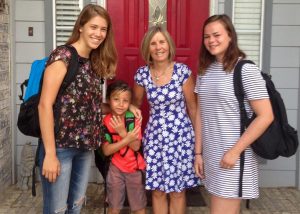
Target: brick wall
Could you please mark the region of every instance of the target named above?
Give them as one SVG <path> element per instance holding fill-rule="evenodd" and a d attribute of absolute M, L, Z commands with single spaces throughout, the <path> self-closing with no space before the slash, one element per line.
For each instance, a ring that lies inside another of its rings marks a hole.
<path fill-rule="evenodd" d="M 12 145 L 11 136 L 11 112 L 12 108 L 10 104 L 11 102 L 11 97 L 10 66 L 10 30 L 9 26 L 10 22 L 9 9 L 10 0 L 5 0 L 5 8 L 4 10 L 0 8 L 0 193 L 9 185 L 11 184 L 12 178 L 12 158 L 11 143 Z"/>

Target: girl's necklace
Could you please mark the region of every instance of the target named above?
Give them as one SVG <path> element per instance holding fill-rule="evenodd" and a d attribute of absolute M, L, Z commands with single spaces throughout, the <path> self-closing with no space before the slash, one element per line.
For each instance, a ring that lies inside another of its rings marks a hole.
<path fill-rule="evenodd" d="M 163 77 L 165 74 L 169 69 L 172 65 L 172 63 L 165 69 L 164 70 L 160 75 L 157 74 L 155 70 L 153 70 L 153 73 L 155 81 L 159 81 L 161 77 Z"/>

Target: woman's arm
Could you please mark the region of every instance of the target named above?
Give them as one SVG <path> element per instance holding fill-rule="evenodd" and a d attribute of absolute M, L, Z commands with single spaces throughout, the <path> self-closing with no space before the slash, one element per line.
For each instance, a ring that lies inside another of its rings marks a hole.
<path fill-rule="evenodd" d="M 38 107 L 39 114 L 39 118 L 41 133 L 42 138 L 45 150 L 45 156 L 43 164 L 42 175 L 51 182 L 55 182 L 56 178 L 60 175 L 60 163 L 56 156 L 56 152 L 54 130 L 54 121 L 53 106 L 55 102 L 57 95 L 67 70 L 67 68 L 63 61 L 59 60 L 59 61 L 54 62 L 46 68 L 44 75 L 41 95 Z"/>
<path fill-rule="evenodd" d="M 191 75 L 184 84 L 183 87 L 183 92 L 185 97 L 188 113 L 192 123 L 194 129 L 195 135 L 195 160 L 194 165 L 196 174 L 201 178 L 205 177 L 204 176 L 203 167 L 202 153 L 201 136 L 201 128 L 200 111 L 200 107 L 197 102 L 196 94 L 194 93 L 195 83 L 193 76 Z"/>
<path fill-rule="evenodd" d="M 196 129 L 196 113 L 197 109 L 196 94 L 194 93 L 195 83 L 193 76 L 191 75 L 186 81 L 183 86 L 183 91 L 187 107 L 189 117 L 190 117 L 194 130 Z"/>
<path fill-rule="evenodd" d="M 129 110 L 135 115 L 135 117 L 141 120 L 142 118 L 142 114 L 140 108 L 142 104 L 144 93 L 144 88 L 136 83 L 134 83 L 133 92 L 132 104 L 129 106 Z"/>
<path fill-rule="evenodd" d="M 140 108 L 142 104 L 145 91 L 144 87 L 141 86 L 136 83 L 134 83 L 133 91 L 133 95 L 132 104 L 138 107 L 139 108 Z"/>
<path fill-rule="evenodd" d="M 194 166 L 197 177 L 204 178 L 204 166 L 202 154 L 202 147 L 201 124 L 200 104 L 199 96 L 197 99 L 196 117 L 195 128 L 195 159 Z"/>
<path fill-rule="evenodd" d="M 260 99 L 258 100 L 250 100 L 250 103 L 251 107 L 256 115 L 255 119 L 252 121 L 240 138 L 236 144 L 227 152 L 225 154 L 222 160 L 221 161 L 221 167 L 226 168 L 232 168 L 235 164 L 239 157 L 242 152 L 259 137 L 263 134 L 263 132 L 267 129 L 274 119 L 274 117 L 271 104 L 269 99 Z"/>

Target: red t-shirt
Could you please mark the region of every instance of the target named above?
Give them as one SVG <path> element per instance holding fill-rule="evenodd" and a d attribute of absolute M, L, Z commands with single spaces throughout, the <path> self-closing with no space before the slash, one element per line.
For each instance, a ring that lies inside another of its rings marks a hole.
<path fill-rule="evenodd" d="M 140 152 L 137 152 L 137 158 L 135 151 L 130 148 L 126 146 L 117 152 L 113 154 L 111 162 L 120 170 L 127 173 L 135 172 L 137 169 L 144 170 L 146 166 L 145 161 Z M 111 135 L 113 140 L 113 143 L 116 143 L 122 139 L 116 132 L 109 124 L 110 121 L 113 115 L 109 114 L 104 117 L 103 121 L 104 127 L 105 125 L 108 131 Z M 135 119 L 135 125 L 140 125 L 140 121 L 137 119 Z M 140 141 L 142 139 L 142 135 L 140 131 L 139 137 Z M 104 145 L 110 142 L 106 141 L 105 140 Z"/>

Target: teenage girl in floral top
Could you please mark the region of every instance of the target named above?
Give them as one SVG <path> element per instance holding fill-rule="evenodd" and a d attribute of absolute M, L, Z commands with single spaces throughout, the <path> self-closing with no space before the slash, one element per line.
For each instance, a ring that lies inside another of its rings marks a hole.
<path fill-rule="evenodd" d="M 99 6 L 90 4 L 85 7 L 80 14 L 76 22 L 71 36 L 66 44 L 74 47 L 78 51 L 79 69 L 75 79 L 67 88 L 60 97 L 56 100 L 59 89 L 66 74 L 71 57 L 71 53 L 69 49 L 63 46 L 59 47 L 51 53 L 47 65 L 44 78 L 39 106 L 39 114 L 42 137 L 43 142 L 39 153 L 41 176 L 43 189 L 44 213 L 79 213 L 84 202 L 93 150 L 99 147 L 101 138 L 100 129 L 102 109 L 105 113 L 108 109 L 102 106 L 102 93 L 101 78 L 114 77 L 116 65 L 116 51 L 114 43 L 111 21 L 109 15 L 106 10 Z M 54 131 L 54 124 L 53 107 L 54 103 L 60 103 L 61 109 L 59 109 L 60 116 L 58 119 L 58 132 Z"/>

